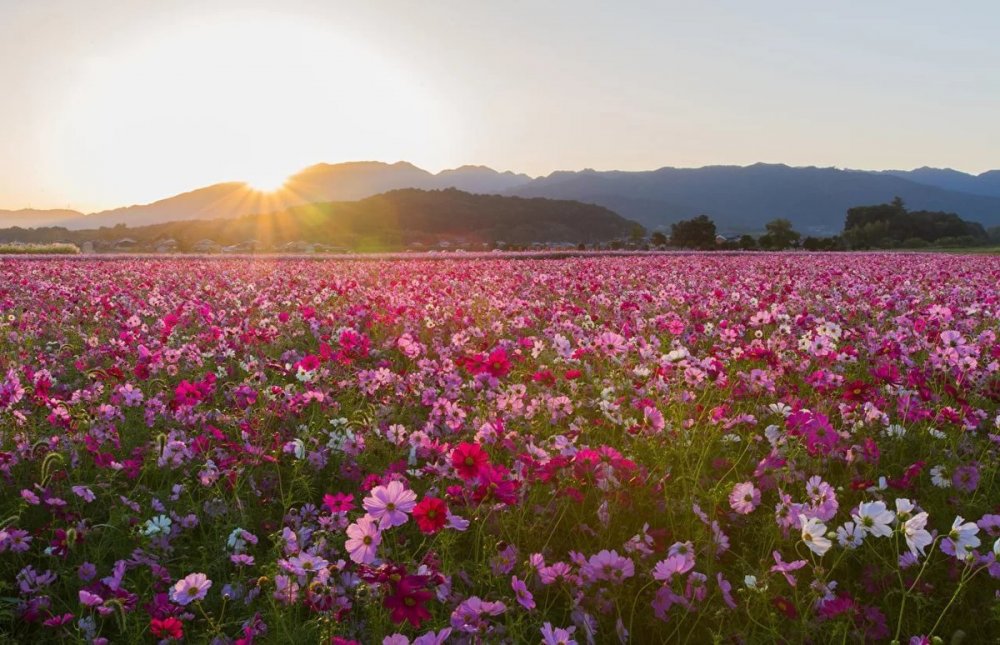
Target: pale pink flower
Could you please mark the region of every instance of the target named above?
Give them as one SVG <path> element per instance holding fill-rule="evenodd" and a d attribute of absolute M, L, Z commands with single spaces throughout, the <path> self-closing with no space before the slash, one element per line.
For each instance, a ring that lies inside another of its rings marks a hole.
<path fill-rule="evenodd" d="M 363 501 L 363 506 L 370 516 L 380 521 L 382 528 L 389 528 L 407 523 L 408 516 L 416 504 L 416 493 L 408 489 L 400 481 L 392 481 L 388 485 L 375 487 Z"/>
<path fill-rule="evenodd" d="M 729 495 L 730 506 L 736 513 L 745 515 L 754 511 L 760 503 L 761 491 L 748 481 L 736 484 Z"/>
<path fill-rule="evenodd" d="M 206 597 L 208 590 L 212 585 L 212 581 L 208 579 L 206 575 L 202 573 L 192 573 L 177 582 L 173 587 L 170 593 L 170 597 L 172 601 L 180 605 L 186 605 L 192 602 L 201 600 Z"/>
<path fill-rule="evenodd" d="M 360 564 L 370 564 L 374 559 L 381 540 L 381 536 L 378 522 L 369 515 L 365 515 L 356 522 L 348 526 L 346 530 L 349 539 L 344 544 L 351 560 Z"/>

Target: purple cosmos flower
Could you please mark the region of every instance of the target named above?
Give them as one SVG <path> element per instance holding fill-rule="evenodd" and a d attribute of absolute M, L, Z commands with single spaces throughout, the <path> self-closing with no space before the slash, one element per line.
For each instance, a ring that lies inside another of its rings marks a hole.
<path fill-rule="evenodd" d="M 506 605 L 499 601 L 492 602 L 484 601 L 476 596 L 472 596 L 460 604 L 453 612 L 451 616 L 451 626 L 456 630 L 468 633 L 478 633 L 488 628 L 489 624 L 486 619 L 489 616 L 496 616 L 506 611 Z"/>
<path fill-rule="evenodd" d="M 952 483 L 956 490 L 967 492 L 974 492 L 978 486 L 980 477 L 979 470 L 975 464 L 966 464 L 955 469 L 952 476 Z"/>
<path fill-rule="evenodd" d="M 517 576 L 513 576 L 511 582 L 512 589 L 515 593 L 517 601 L 524 607 L 529 610 L 535 609 L 536 605 L 533 596 L 527 587 L 524 581 L 520 580 Z"/>
<path fill-rule="evenodd" d="M 543 645 L 576 645 L 577 641 L 572 638 L 576 628 L 572 626 L 567 629 L 555 627 L 548 622 L 545 622 L 541 629 L 542 641 Z"/>

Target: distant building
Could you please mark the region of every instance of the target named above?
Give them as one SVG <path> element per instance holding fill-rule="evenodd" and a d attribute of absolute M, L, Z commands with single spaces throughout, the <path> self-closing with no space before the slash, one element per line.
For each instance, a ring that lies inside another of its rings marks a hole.
<path fill-rule="evenodd" d="M 315 245 L 304 241 L 299 240 L 297 241 L 289 242 L 281 247 L 281 251 L 287 253 L 295 253 L 310 254 L 315 251 Z"/>
<path fill-rule="evenodd" d="M 175 253 L 178 249 L 178 245 L 177 241 L 171 238 L 167 238 L 165 239 L 157 240 L 154 244 L 153 250 L 157 253 Z"/>
<path fill-rule="evenodd" d="M 134 250 L 137 246 L 137 242 L 135 239 L 126 237 L 127 238 L 121 238 L 117 240 L 113 243 L 113 249 L 116 251 L 127 251 Z"/>
<path fill-rule="evenodd" d="M 210 239 L 201 239 L 192 246 L 192 251 L 199 253 L 218 253 L 221 249 L 221 245 Z"/>

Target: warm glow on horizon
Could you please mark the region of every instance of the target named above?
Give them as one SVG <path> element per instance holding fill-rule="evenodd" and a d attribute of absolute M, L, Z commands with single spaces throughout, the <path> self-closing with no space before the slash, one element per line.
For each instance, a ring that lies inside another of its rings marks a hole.
<path fill-rule="evenodd" d="M 348 33 L 314 25 L 300 18 L 251 12 L 227 15 L 224 20 L 176 24 L 84 61 L 64 103 L 49 107 L 51 115 L 40 149 L 62 186 L 70 186 L 81 205 L 99 207 L 150 201 L 217 182 L 241 181 L 264 193 L 280 189 L 291 174 L 320 161 L 397 158 L 400 146 L 433 161 L 436 153 L 447 150 L 458 133 L 449 110 L 399 61 L 387 58 Z"/>
<path fill-rule="evenodd" d="M 284 188 L 290 177 L 290 173 L 280 172 L 272 173 L 264 172 L 260 172 L 246 179 L 246 184 L 255 191 L 262 193 L 274 193 Z"/>

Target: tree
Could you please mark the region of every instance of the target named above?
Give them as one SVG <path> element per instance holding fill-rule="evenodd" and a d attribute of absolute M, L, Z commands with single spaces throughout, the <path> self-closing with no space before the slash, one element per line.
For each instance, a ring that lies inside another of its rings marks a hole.
<path fill-rule="evenodd" d="M 702 214 L 690 220 L 682 220 L 671 225 L 671 243 L 675 246 L 689 248 L 710 249 L 715 247 L 716 229 L 715 223 L 706 215 Z"/>
<path fill-rule="evenodd" d="M 635 224 L 630 228 L 629 235 L 630 242 L 634 245 L 639 245 L 645 238 L 646 230 L 641 224 Z"/>
<path fill-rule="evenodd" d="M 666 236 L 663 232 L 657 231 L 651 235 L 651 243 L 655 246 L 665 246 L 668 240 Z"/>
<path fill-rule="evenodd" d="M 806 250 L 813 251 L 833 251 L 842 250 L 842 240 L 837 236 L 819 238 L 810 236 L 805 238 L 802 243 L 802 247 Z"/>
<path fill-rule="evenodd" d="M 780 250 L 788 248 L 798 242 L 801 236 L 798 232 L 794 231 L 792 224 L 789 220 L 783 218 L 779 218 L 771 221 L 766 224 L 766 233 L 760 239 L 761 246 L 765 248 Z"/>
<path fill-rule="evenodd" d="M 757 242 L 753 236 L 748 234 L 743 234 L 739 239 L 738 244 L 739 248 L 745 250 L 752 250 L 757 248 Z"/>
<path fill-rule="evenodd" d="M 869 206 L 861 206 L 848 209 L 843 238 L 854 248 L 895 247 L 906 242 L 908 247 L 913 248 L 914 240 L 919 239 L 932 244 L 943 238 L 971 238 L 979 242 L 986 241 L 989 236 L 981 224 L 964 220 L 954 213 L 927 211 L 908 211 L 902 200 L 897 197 L 892 203 Z"/>

